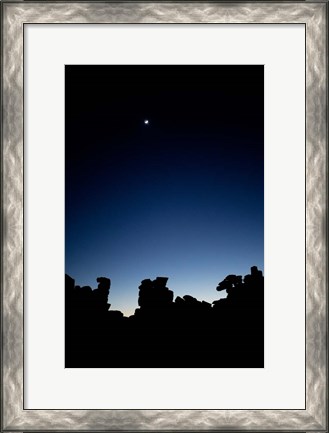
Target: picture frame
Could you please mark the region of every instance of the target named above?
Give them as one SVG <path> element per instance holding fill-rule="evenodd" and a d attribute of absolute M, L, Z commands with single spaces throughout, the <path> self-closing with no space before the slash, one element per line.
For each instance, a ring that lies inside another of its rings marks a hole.
<path fill-rule="evenodd" d="M 100 2 L 38 1 L 34 2 L 14 1 L 3 1 L 1 5 L 2 35 L 2 204 L 2 279 L 1 283 L 2 301 L 2 412 L 1 427 L 2 431 L 125 431 L 210 431 L 241 430 L 276 431 L 327 431 L 328 409 L 327 319 L 328 303 L 327 227 L 328 147 L 327 119 L 328 95 L 328 45 L 326 36 L 328 27 L 328 5 L 327 1 L 307 2 L 302 1 L 280 2 L 211 2 L 207 3 L 185 2 Z M 306 218 L 305 226 L 306 246 L 306 388 L 304 409 L 284 410 L 163 410 L 159 409 L 127 410 L 38 410 L 24 409 L 24 228 L 24 120 L 23 39 L 24 23 L 227 23 L 304 24 L 306 28 Z"/>

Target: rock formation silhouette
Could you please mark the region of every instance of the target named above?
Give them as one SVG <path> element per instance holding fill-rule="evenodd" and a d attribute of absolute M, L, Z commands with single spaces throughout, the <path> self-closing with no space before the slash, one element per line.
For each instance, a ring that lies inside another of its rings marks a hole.
<path fill-rule="evenodd" d="M 158 277 L 152 282 L 149 278 L 142 281 L 139 287 L 139 293 L 138 304 L 141 308 L 145 309 L 164 308 L 168 307 L 172 303 L 174 295 L 172 291 L 167 288 L 166 285 L 168 278 L 164 277 Z"/>
<path fill-rule="evenodd" d="M 264 279 L 261 271 L 253 266 L 250 274 L 245 276 L 229 275 L 217 285 L 216 291 L 227 291 L 227 297 L 215 301 L 211 304 L 188 295 L 174 299 L 174 292 L 167 287 L 168 277 L 158 277 L 154 280 L 144 279 L 139 287 L 138 307 L 132 316 L 126 318 L 122 312 L 110 310 L 108 299 L 111 283 L 110 279 L 103 277 L 97 278 L 98 286 L 94 291 L 89 287 L 78 287 L 70 276 L 65 275 L 65 367 L 140 367 L 149 368 L 160 367 L 203 368 L 264 367 Z"/>

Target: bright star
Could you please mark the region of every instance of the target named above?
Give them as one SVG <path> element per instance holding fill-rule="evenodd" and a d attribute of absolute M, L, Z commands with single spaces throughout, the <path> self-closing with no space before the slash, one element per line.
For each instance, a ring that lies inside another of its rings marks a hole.
<path fill-rule="evenodd" d="M 144 120 L 144 124 L 149 124 L 149 121 L 148 120 Z"/>

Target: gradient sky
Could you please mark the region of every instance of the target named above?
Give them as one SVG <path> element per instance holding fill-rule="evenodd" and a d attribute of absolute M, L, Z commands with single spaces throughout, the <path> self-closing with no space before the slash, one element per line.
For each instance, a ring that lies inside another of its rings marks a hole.
<path fill-rule="evenodd" d="M 76 280 L 76 284 L 96 287 L 97 276 L 108 276 L 112 281 L 110 296 L 111 309 L 119 309 L 129 316 L 137 308 L 138 287 L 142 279 L 169 276 L 168 286 L 176 296 L 190 295 L 211 302 L 223 295 L 216 291 L 217 284 L 228 274 L 246 275 L 254 264 L 263 270 L 264 262 L 264 104 L 263 66 L 178 65 L 156 66 L 113 65 L 109 66 L 65 66 L 65 117 L 66 127 L 65 150 L 65 271 Z"/>

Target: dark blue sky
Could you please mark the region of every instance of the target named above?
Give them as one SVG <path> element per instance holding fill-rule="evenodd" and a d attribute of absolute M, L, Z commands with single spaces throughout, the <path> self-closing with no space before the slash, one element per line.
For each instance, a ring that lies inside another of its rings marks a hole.
<path fill-rule="evenodd" d="M 177 295 L 191 294 L 201 300 L 212 301 L 220 297 L 215 285 L 229 274 L 247 274 L 251 265 L 264 269 L 264 144 L 263 140 L 264 98 L 263 66 L 176 66 L 127 66 L 65 66 L 66 94 L 65 186 L 66 192 L 65 231 L 65 270 L 80 285 L 97 286 L 96 276 L 108 276 L 112 281 L 110 296 L 111 309 L 118 309 L 129 315 L 137 308 L 138 287 L 142 279 L 169 276 L 168 286 Z"/>

